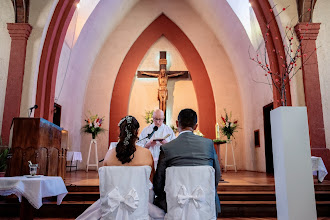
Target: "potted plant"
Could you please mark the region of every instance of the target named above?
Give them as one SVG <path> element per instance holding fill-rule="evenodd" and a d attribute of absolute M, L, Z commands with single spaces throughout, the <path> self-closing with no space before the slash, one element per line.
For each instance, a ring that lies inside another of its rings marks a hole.
<path fill-rule="evenodd" d="M 3 148 L 2 144 L 2 140 L 0 138 L 0 177 L 4 177 L 5 176 L 5 172 L 7 167 L 7 159 L 9 151 L 8 147 L 4 146 Z"/>

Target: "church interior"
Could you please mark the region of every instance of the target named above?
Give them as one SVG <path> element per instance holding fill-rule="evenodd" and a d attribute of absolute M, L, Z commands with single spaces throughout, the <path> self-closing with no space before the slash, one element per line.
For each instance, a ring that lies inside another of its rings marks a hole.
<path fill-rule="evenodd" d="M 289 204 L 280 203 L 280 186 L 299 188 L 300 184 L 289 178 L 291 173 L 304 173 L 305 158 L 313 156 L 323 165 L 325 172 L 330 170 L 330 59 L 327 55 L 330 50 L 330 0 L 47 0 L 0 0 L 0 117 L 1 149 L 10 148 L 5 177 L 0 177 L 0 218 L 21 219 L 29 206 L 25 198 L 20 204 L 15 196 L 1 195 L 1 178 L 29 174 L 28 160 L 39 164 L 38 173 L 47 176 L 59 176 L 63 179 L 68 193 L 58 207 L 54 198 L 43 199 L 43 207 L 27 213 L 38 219 L 74 219 L 100 197 L 99 188 L 98 170 L 111 144 L 117 142 L 119 133 L 118 124 L 125 115 L 133 115 L 140 124 L 140 132 L 149 124 L 150 112 L 159 108 L 164 110 L 165 116 L 164 124 L 173 128 L 177 136 L 176 121 L 181 110 L 187 108 L 196 110 L 198 118 L 198 134 L 215 141 L 214 146 L 220 161 L 223 181 L 218 184 L 217 191 L 222 209 L 219 219 L 301 219 L 290 216 L 291 210 L 299 209 L 290 203 L 291 194 L 286 196 Z M 326 175 L 322 181 L 318 180 L 321 170 L 305 177 L 311 182 L 312 194 L 302 195 L 314 201 L 306 209 L 311 219 L 330 219 L 330 175 Z M 275 131 L 275 111 L 295 107 L 305 111 L 306 123 L 297 119 L 298 128 L 291 126 L 293 118 L 278 112 L 282 125 Z M 98 120 L 101 131 L 94 137 L 83 129 L 92 117 Z M 226 116 L 238 126 L 229 138 L 220 130 Z M 165 70 L 166 82 L 162 82 L 161 69 Z M 281 210 L 287 210 L 289 218 L 283 217 Z M 307 126 L 299 134 L 300 123 Z M 298 141 L 290 141 L 296 136 Z M 298 145 L 290 150 L 290 145 Z M 71 151 L 71 159 L 66 159 Z"/>

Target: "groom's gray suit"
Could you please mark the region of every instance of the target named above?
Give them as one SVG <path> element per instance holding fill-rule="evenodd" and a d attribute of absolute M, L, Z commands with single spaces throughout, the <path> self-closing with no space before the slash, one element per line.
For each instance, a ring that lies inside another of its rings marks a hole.
<path fill-rule="evenodd" d="M 164 191 L 165 183 L 165 168 L 173 166 L 196 166 L 207 165 L 212 166 L 215 170 L 215 187 L 217 187 L 219 181 L 221 176 L 219 163 L 217 155 L 214 148 L 213 141 L 196 135 L 189 131 L 181 133 L 177 138 L 166 144 L 162 145 L 159 158 L 157 169 L 153 179 L 154 191 L 156 196 L 155 204 L 166 211 L 167 210 L 166 201 L 166 196 Z M 216 199 L 216 207 L 217 213 L 220 213 L 220 204 L 216 189 L 215 201 Z"/>

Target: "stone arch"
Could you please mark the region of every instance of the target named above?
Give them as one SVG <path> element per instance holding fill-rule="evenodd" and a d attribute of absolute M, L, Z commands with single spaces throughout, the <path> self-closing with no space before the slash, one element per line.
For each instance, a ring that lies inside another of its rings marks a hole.
<path fill-rule="evenodd" d="M 199 126 L 207 138 L 214 138 L 214 130 L 213 128 L 216 121 L 215 104 L 213 92 L 209 77 L 204 64 L 197 50 L 189 39 L 178 26 L 165 15 L 161 14 L 158 18 L 153 21 L 142 33 L 133 44 L 123 61 L 116 78 L 113 90 L 110 107 L 109 141 L 117 141 L 118 135 L 118 129 L 117 124 L 120 119 L 127 114 L 131 87 L 135 74 L 137 68 L 145 54 L 155 41 L 164 36 L 176 47 L 182 56 L 185 63 L 192 76 L 192 81 L 197 97 L 199 112 Z"/>

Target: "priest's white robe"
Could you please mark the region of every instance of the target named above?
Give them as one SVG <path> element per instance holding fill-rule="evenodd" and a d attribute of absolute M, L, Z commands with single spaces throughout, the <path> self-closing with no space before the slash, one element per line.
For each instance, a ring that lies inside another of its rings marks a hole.
<path fill-rule="evenodd" d="M 144 147 L 148 142 L 153 140 L 156 139 L 164 138 L 166 135 L 170 134 L 170 136 L 165 139 L 168 143 L 176 137 L 172 129 L 168 126 L 164 124 L 161 125 L 158 129 L 152 136 L 150 139 L 146 138 L 148 134 L 152 133 L 154 126 L 155 126 L 153 122 L 152 124 L 151 124 L 145 128 L 144 128 L 139 137 L 140 142 L 139 140 L 136 144 L 142 147 Z M 159 142 L 157 142 L 157 143 L 154 147 L 150 147 L 149 150 L 150 150 L 154 160 L 155 169 L 157 168 L 158 158 L 159 160 L 160 146 L 163 145 Z"/>

